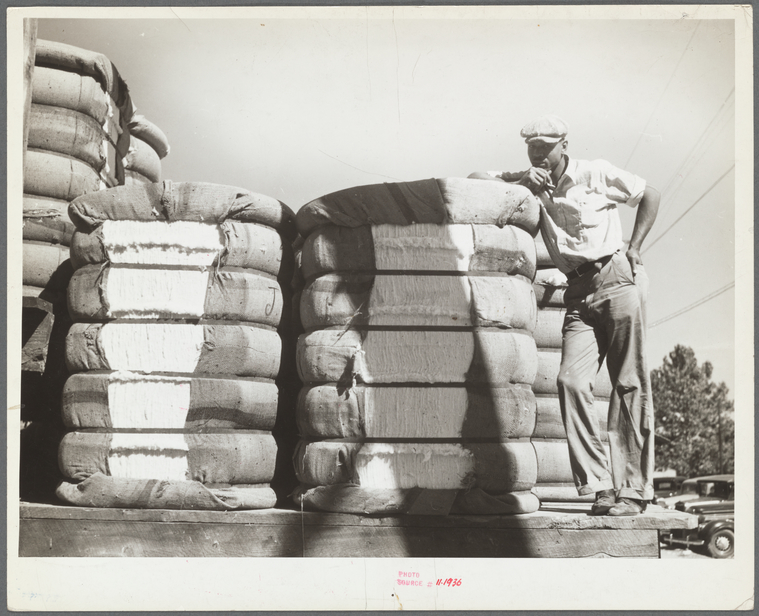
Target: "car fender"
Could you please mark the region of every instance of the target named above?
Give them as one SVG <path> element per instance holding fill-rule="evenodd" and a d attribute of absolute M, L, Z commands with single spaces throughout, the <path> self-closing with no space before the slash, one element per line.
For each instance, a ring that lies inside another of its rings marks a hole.
<path fill-rule="evenodd" d="M 707 523 L 699 529 L 699 536 L 705 539 L 709 537 L 719 530 L 727 529 L 734 532 L 734 520 L 714 520 Z"/>

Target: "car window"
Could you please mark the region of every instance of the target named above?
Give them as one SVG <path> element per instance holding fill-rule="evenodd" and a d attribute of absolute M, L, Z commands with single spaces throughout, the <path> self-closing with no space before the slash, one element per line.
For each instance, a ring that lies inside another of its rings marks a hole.
<path fill-rule="evenodd" d="M 712 497 L 722 499 L 728 499 L 731 491 L 731 486 L 729 483 L 720 481 L 702 481 L 698 483 L 698 494 L 702 497 Z"/>
<path fill-rule="evenodd" d="M 713 496 L 715 491 L 715 484 L 711 482 L 699 482 L 698 487 L 698 494 L 702 497 Z"/>

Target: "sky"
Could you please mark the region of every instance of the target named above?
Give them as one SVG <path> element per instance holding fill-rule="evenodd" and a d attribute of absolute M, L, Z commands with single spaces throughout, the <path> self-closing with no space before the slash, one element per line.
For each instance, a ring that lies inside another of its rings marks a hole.
<path fill-rule="evenodd" d="M 358 8 L 347 18 L 253 16 L 231 19 L 200 19 L 178 8 L 171 19 L 40 19 L 38 36 L 107 54 L 128 84 L 138 110 L 167 133 L 172 151 L 163 162 L 163 179 L 225 183 L 276 197 L 295 210 L 319 196 L 351 186 L 436 177 L 465 177 L 474 170 L 527 169 L 526 147 L 518 132 L 527 121 L 546 113 L 558 114 L 569 124 L 569 156 L 588 159 L 602 158 L 639 175 L 664 194 L 659 216 L 644 246 L 643 259 L 650 277 L 648 367 L 656 368 L 677 343 L 693 347 L 698 361 L 713 363 L 713 379 L 735 389 L 735 265 L 735 34 L 732 20 L 699 20 L 672 14 L 672 19 L 557 19 L 480 17 L 448 19 L 434 13 Z M 621 216 L 629 239 L 635 211 L 626 207 Z"/>

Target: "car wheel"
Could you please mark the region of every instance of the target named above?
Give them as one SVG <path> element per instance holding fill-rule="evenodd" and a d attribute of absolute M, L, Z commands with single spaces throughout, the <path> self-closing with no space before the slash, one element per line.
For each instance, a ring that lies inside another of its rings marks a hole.
<path fill-rule="evenodd" d="M 728 558 L 733 556 L 734 550 L 734 534 L 732 530 L 722 529 L 711 535 L 706 546 L 707 548 L 707 553 L 714 558 Z"/>

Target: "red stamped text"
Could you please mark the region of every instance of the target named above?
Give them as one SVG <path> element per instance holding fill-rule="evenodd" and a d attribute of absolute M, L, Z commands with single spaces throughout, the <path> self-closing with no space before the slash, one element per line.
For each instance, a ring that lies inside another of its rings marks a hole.
<path fill-rule="evenodd" d="M 397 584 L 400 586 L 423 586 L 423 583 L 420 578 L 420 574 L 418 572 L 402 571 L 398 571 L 398 575 Z"/>
<path fill-rule="evenodd" d="M 456 578 L 450 578 L 446 579 L 438 578 L 436 585 L 439 586 L 446 586 L 450 587 L 461 586 L 463 580 Z"/>

